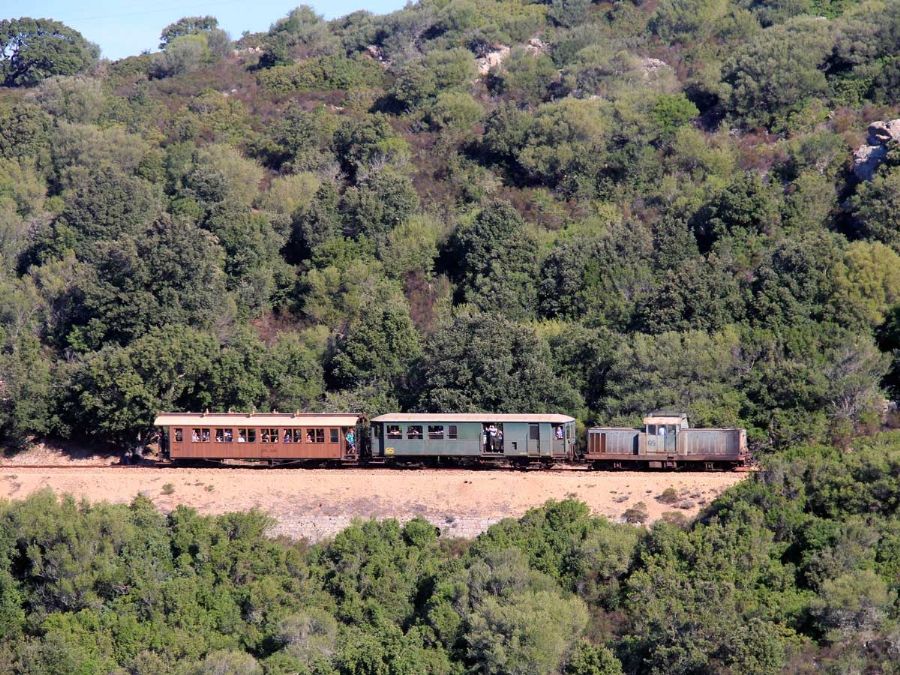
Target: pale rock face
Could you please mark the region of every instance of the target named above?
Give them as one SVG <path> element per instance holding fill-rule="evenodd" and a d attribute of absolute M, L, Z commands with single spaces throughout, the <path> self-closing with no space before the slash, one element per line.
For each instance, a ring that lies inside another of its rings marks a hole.
<path fill-rule="evenodd" d="M 505 45 L 501 45 L 476 60 L 478 71 L 481 76 L 487 75 L 490 70 L 495 67 L 500 65 L 508 56 L 510 52 L 510 47 Z"/>
<path fill-rule="evenodd" d="M 853 173 L 860 180 L 867 181 L 872 179 L 875 171 L 887 154 L 887 145 L 892 141 L 900 142 L 900 119 L 873 122 L 868 128 L 867 145 L 862 145 L 853 152 Z"/>
<path fill-rule="evenodd" d="M 667 63 L 659 59 L 647 57 L 641 59 L 641 67 L 643 70 L 646 77 L 656 74 L 659 70 L 668 68 L 669 67 Z"/>

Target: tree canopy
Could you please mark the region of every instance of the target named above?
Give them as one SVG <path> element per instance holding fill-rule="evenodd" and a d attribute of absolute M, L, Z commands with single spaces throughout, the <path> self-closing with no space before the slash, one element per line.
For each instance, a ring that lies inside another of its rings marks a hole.
<path fill-rule="evenodd" d="M 5 86 L 12 87 L 32 86 L 50 77 L 73 75 L 87 71 L 96 64 L 99 56 L 99 48 L 85 39 L 79 32 L 58 21 L 24 17 L 16 19 L 7 19 L 0 21 L 0 75 Z"/>

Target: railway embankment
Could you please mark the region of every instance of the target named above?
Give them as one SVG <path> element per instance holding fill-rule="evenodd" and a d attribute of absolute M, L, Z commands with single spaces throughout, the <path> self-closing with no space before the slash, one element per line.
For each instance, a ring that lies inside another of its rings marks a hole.
<path fill-rule="evenodd" d="M 275 522 L 271 533 L 315 541 L 335 535 L 355 518 L 395 518 L 404 521 L 420 515 L 436 525 L 445 536 L 474 536 L 502 518 L 517 517 L 551 499 L 576 498 L 585 502 L 594 513 L 620 521 L 626 512 L 645 513 L 648 524 L 668 513 L 680 513 L 689 519 L 724 490 L 748 476 L 742 473 L 644 472 L 593 472 L 581 470 L 503 471 L 436 469 L 377 470 L 352 468 L 332 469 L 282 469 L 107 467 L 92 465 L 49 467 L 45 464 L 0 466 L 0 498 L 19 499 L 45 488 L 80 499 L 125 503 L 142 493 L 166 513 L 182 503 L 208 515 L 257 508 L 271 515 Z"/>

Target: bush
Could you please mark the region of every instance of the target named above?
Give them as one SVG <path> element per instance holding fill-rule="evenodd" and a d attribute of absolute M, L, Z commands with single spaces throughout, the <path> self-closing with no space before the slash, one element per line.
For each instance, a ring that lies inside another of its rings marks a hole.
<path fill-rule="evenodd" d="M 624 521 L 630 524 L 642 524 L 646 522 L 649 517 L 649 513 L 646 504 L 643 502 L 638 502 L 627 509 L 622 515 Z"/>
<path fill-rule="evenodd" d="M 272 94 L 283 96 L 297 91 L 336 90 L 346 91 L 357 88 L 376 88 L 380 86 L 384 77 L 383 69 L 371 60 L 360 57 L 350 58 L 339 55 L 310 58 L 296 64 L 278 66 L 261 71 L 257 76 L 260 86 Z"/>

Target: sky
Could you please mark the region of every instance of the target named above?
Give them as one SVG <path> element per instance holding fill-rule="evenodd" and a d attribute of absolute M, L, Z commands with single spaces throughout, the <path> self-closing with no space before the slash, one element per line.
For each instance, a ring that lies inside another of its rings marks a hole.
<path fill-rule="evenodd" d="M 300 4 L 307 4 L 329 19 L 339 17 L 361 9 L 380 14 L 402 8 L 406 3 L 402 0 L 180 0 L 0 0 L 0 19 L 23 17 L 56 19 L 78 30 L 90 41 L 100 45 L 103 56 L 113 60 L 140 53 L 145 50 L 155 51 L 158 47 L 160 31 L 167 25 L 184 16 L 211 15 L 218 19 L 220 27 L 229 32 L 234 39 L 239 38 L 243 31 L 255 32 L 267 30 L 272 23 Z"/>

